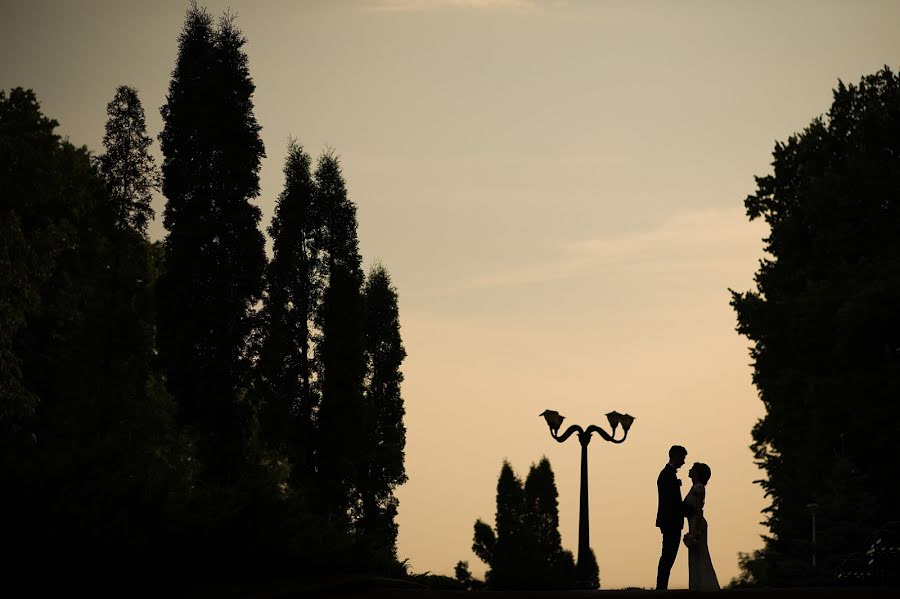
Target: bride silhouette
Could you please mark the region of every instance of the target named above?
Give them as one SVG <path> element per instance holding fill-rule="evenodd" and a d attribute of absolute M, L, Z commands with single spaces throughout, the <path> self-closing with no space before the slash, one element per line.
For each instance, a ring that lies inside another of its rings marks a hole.
<path fill-rule="evenodd" d="M 684 500 L 685 512 L 687 516 L 689 531 L 684 537 L 684 543 L 688 549 L 689 571 L 689 589 L 702 591 L 719 590 L 719 584 L 711 560 L 708 547 L 707 522 L 704 516 L 705 494 L 706 485 L 711 477 L 711 470 L 707 464 L 696 462 L 687 473 L 694 484 Z"/>

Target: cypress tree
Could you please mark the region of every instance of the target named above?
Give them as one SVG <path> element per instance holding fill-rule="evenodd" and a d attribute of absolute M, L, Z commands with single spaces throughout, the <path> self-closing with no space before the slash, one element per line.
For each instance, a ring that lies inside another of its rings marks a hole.
<path fill-rule="evenodd" d="M 386 560 L 396 561 L 397 526 L 395 520 L 398 503 L 393 490 L 407 480 L 404 464 L 404 454 L 406 431 L 403 421 L 405 412 L 401 389 L 403 377 L 400 367 L 406 355 L 401 339 L 397 293 L 385 268 L 379 264 L 372 268 L 367 278 L 364 292 L 366 313 L 365 342 L 366 359 L 368 367 L 365 390 L 366 429 L 364 450 L 366 458 L 364 462 L 359 484 L 362 529 L 372 547 L 369 551 L 381 553 Z"/>
<path fill-rule="evenodd" d="M 147 223 L 155 217 L 151 204 L 152 191 L 158 187 L 159 175 L 153 158 L 148 151 L 152 141 L 146 134 L 144 111 L 136 90 L 131 87 L 123 85 L 118 87 L 114 96 L 106 108 L 108 117 L 103 142 L 105 152 L 98 159 L 99 167 L 107 186 L 109 200 L 113 205 L 115 224 L 121 229 L 129 228 L 146 238 Z"/>
<path fill-rule="evenodd" d="M 483 559 L 488 556 L 490 569 L 486 574 L 486 584 L 491 590 L 526 588 L 527 584 L 522 574 L 526 567 L 525 521 L 526 507 L 524 491 L 522 482 L 515 474 L 510 464 L 504 461 L 497 483 L 495 525 L 495 531 L 491 531 L 489 526 L 479 520 L 475 525 L 474 552 Z"/>
<path fill-rule="evenodd" d="M 495 522 L 497 540 L 494 552 L 494 560 L 491 571 L 491 587 L 496 588 L 515 589 L 524 587 L 523 581 L 520 575 L 525 565 L 525 526 L 526 506 L 522 481 L 516 476 L 509 462 L 504 462 L 498 481 L 497 490 L 497 504 Z"/>
<path fill-rule="evenodd" d="M 527 509 L 525 519 L 529 543 L 528 558 L 532 567 L 528 568 L 532 588 L 545 589 L 570 588 L 575 580 L 575 565 L 571 552 L 563 550 L 559 531 L 558 492 L 555 483 L 555 477 L 548 459 L 544 456 L 538 464 L 532 464 L 524 485 L 525 499 Z"/>
<path fill-rule="evenodd" d="M 159 306 L 159 348 L 168 388 L 178 401 L 180 420 L 196 432 L 202 461 L 211 480 L 230 480 L 245 455 L 248 414 L 242 391 L 249 374 L 246 343 L 253 324 L 253 308 L 261 296 L 265 261 L 263 237 L 258 227 L 260 210 L 249 202 L 259 194 L 259 168 L 265 152 L 251 102 L 254 88 L 243 47 L 245 40 L 229 14 L 223 17 L 216 28 L 206 10 L 191 5 L 179 40 L 179 50 L 165 105 L 161 109 L 164 125 L 160 138 L 163 155 L 163 192 L 167 200 L 163 221 L 168 232 L 165 242 L 165 268 L 158 286 Z"/>
<path fill-rule="evenodd" d="M 336 523 L 345 522 L 349 530 L 352 499 L 358 495 L 360 467 L 365 457 L 362 453 L 365 431 L 363 404 L 363 387 L 366 370 L 364 347 L 364 307 L 362 293 L 363 276 L 357 238 L 356 207 L 348 198 L 338 158 L 330 151 L 320 157 L 315 173 L 317 204 L 323 212 L 323 256 L 327 282 L 317 317 L 317 325 L 321 332 L 315 351 L 321 400 L 318 416 L 318 433 L 317 488 L 320 493 L 321 507 Z"/>
<path fill-rule="evenodd" d="M 262 412 L 263 432 L 268 442 L 286 454 L 292 462 L 291 479 L 296 489 L 311 482 L 309 478 L 313 464 L 313 417 L 319 403 L 318 391 L 315 385 L 316 371 L 312 356 L 315 335 L 314 320 L 322 296 L 323 272 L 321 245 L 322 236 L 321 211 L 317 209 L 315 187 L 310 170 L 310 158 L 300 145 L 291 142 L 284 169 L 285 187 L 279 198 L 269 232 L 273 240 L 273 258 L 267 267 L 265 307 L 263 311 L 264 331 L 260 367 L 263 382 L 261 390 L 265 397 Z"/>
<path fill-rule="evenodd" d="M 147 225 L 155 216 L 150 204 L 153 190 L 159 186 L 159 172 L 148 150 L 152 142 L 146 133 L 144 111 L 136 90 L 132 87 L 121 85 L 107 106 L 107 120 L 103 142 L 105 151 L 95 161 L 106 186 L 106 209 L 114 227 L 108 232 L 112 255 L 108 288 L 105 365 L 111 379 L 130 379 L 126 387 L 118 390 L 121 395 L 145 395 L 147 378 L 151 375 L 153 305 L 149 295 L 152 266 L 151 250 L 147 241 Z"/>

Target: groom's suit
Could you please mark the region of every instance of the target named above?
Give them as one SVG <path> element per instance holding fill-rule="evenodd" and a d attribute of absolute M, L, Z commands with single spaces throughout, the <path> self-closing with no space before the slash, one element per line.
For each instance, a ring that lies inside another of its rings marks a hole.
<path fill-rule="evenodd" d="M 660 473 L 657 480 L 658 498 L 658 510 L 656 520 L 656 526 L 660 528 L 663 536 L 662 551 L 658 566 L 657 589 L 667 589 L 670 572 L 676 558 L 681 538 L 681 534 L 684 524 L 684 512 L 680 487 L 681 483 L 676 474 L 676 469 L 667 463 Z"/>

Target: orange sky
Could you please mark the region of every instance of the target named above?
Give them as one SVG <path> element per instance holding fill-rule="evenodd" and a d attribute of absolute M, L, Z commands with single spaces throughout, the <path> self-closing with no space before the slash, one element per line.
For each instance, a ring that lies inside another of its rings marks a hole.
<path fill-rule="evenodd" d="M 707 503 L 712 559 L 723 584 L 737 574 L 737 552 L 759 548 L 764 501 L 750 451 L 750 428 L 763 411 L 751 382 L 747 342 L 736 334 L 727 288 L 749 289 L 766 229 L 746 221 L 741 201 L 754 190 L 753 176 L 767 174 L 773 146 L 827 110 L 838 78 L 851 83 L 900 57 L 900 4 L 893 2 L 641 2 L 494 0 L 207 1 L 213 15 L 231 6 L 246 37 L 257 112 L 267 150 L 259 202 L 267 228 L 283 181 L 282 168 L 289 135 L 315 155 L 331 144 L 341 156 L 349 192 L 358 206 L 360 245 L 366 264 L 382 260 L 398 288 L 404 340 L 408 483 L 399 490 L 399 552 L 415 572 L 450 573 L 461 558 L 480 576 L 485 568 L 470 551 L 475 518 L 493 522 L 496 480 L 504 458 L 522 475 L 545 454 L 557 472 L 563 544 L 574 551 L 577 545 L 579 451 L 577 443 L 555 444 L 538 414 L 549 407 L 567 416 L 566 424 L 606 424 L 603 414 L 613 409 L 637 416 L 628 442 L 615 446 L 595 438 L 590 447 L 591 533 L 604 588 L 654 585 L 660 537 L 653 525 L 656 510 L 655 479 L 671 443 L 686 445 L 689 458 L 712 466 Z M 146 110 L 149 134 L 156 136 L 187 2 L 120 0 L 3 2 L 0 11 L 0 84 L 31 88 L 74 143 L 100 149 L 107 103 L 120 83 L 137 86 Z M 671 586 L 687 587 L 687 557 L 681 550 Z M 154 239 L 164 234 L 159 218 L 150 229 Z"/>

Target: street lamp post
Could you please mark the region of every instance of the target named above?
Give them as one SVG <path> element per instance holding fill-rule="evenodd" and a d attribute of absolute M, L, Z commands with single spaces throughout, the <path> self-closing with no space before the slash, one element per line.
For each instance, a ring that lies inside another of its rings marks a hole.
<path fill-rule="evenodd" d="M 815 568 L 817 564 L 816 555 L 816 513 L 819 507 L 818 503 L 808 503 L 806 506 L 811 516 L 812 532 L 811 539 L 812 543 L 812 566 Z"/>
<path fill-rule="evenodd" d="M 615 411 L 606 414 L 612 430 L 612 435 L 596 425 L 591 425 L 584 429 L 578 425 L 572 425 L 560 436 L 559 430 L 565 417 L 552 410 L 545 410 L 540 416 L 544 417 L 548 425 L 552 437 L 559 443 L 564 443 L 572 434 L 577 433 L 581 448 L 580 506 L 579 519 L 579 533 L 577 563 L 580 568 L 590 549 L 589 534 L 587 449 L 592 433 L 596 433 L 606 441 L 618 444 L 624 442 L 635 417 L 625 414 L 620 414 Z M 621 424 L 624 435 L 620 439 L 615 438 L 617 427 Z"/>

